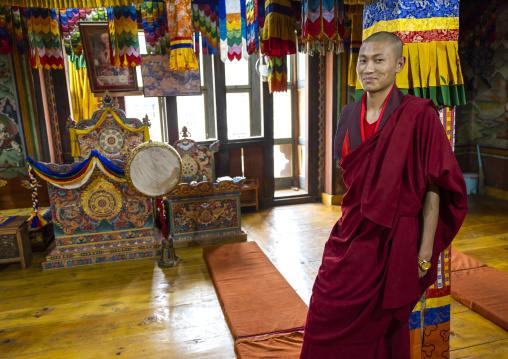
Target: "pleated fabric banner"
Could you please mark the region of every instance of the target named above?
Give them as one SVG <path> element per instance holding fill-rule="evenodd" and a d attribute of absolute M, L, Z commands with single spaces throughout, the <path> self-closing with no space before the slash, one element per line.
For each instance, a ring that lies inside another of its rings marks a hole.
<path fill-rule="evenodd" d="M 33 68 L 55 69 L 59 69 L 63 68 L 63 59 L 58 22 L 58 12 L 54 9 L 31 7 L 26 7 L 25 12 L 27 23 L 28 37 L 30 48 L 30 61 Z"/>
<path fill-rule="evenodd" d="M 192 5 L 190 0 L 167 0 L 168 25 L 171 44 L 170 63 L 170 69 L 175 70 L 193 70 L 198 68 L 198 64 L 194 50 L 192 36 L 193 32 L 192 25 Z"/>
<path fill-rule="evenodd" d="M 407 63 L 402 72 L 397 75 L 396 84 L 402 91 L 419 97 L 433 99 L 436 105 L 453 106 L 465 104 L 465 96 L 464 85 L 458 53 L 459 0 L 449 0 L 445 2 L 436 0 L 424 3 L 416 0 L 380 0 L 364 8 L 363 15 L 363 40 L 375 32 L 387 31 L 398 35 L 404 43 L 403 54 L 407 58 Z M 356 98 L 360 98 L 363 92 L 358 80 Z"/>
<path fill-rule="evenodd" d="M 40 177 L 50 183 L 58 187 L 68 189 L 73 189 L 78 188 L 87 182 L 93 173 L 96 166 L 106 175 L 114 181 L 125 182 L 125 172 L 99 153 L 97 150 L 92 150 L 89 157 L 85 160 L 79 163 L 66 173 L 59 173 L 51 170 L 46 167 L 42 163 L 34 161 L 31 157 L 27 157 L 27 163 L 30 171 L 32 171 Z"/>
<path fill-rule="evenodd" d="M 265 55 L 279 57 L 294 54 L 296 53 L 296 42 L 295 25 L 293 20 L 291 17 L 291 0 L 265 0 L 265 18 L 263 30 L 263 51 Z"/>
<path fill-rule="evenodd" d="M 267 59 L 268 77 L 269 93 L 278 92 L 287 92 L 287 56 L 277 57 L 272 57 L 268 56 Z"/>
<path fill-rule="evenodd" d="M 259 37 L 258 35 L 259 43 L 259 50 L 261 54 L 264 54 L 263 36 L 265 20 L 265 0 L 257 0 L 258 4 L 258 31 Z"/>
<path fill-rule="evenodd" d="M 13 28 L 11 6 L 6 6 L 0 5 L 0 54 L 7 54 L 13 52 Z"/>
<path fill-rule="evenodd" d="M 259 38 L 258 15 L 258 0 L 246 0 L 245 4 L 246 12 L 246 49 L 248 54 L 251 55 L 257 53 L 259 49 Z"/>
<path fill-rule="evenodd" d="M 141 10 L 143 28 L 145 36 L 146 49 L 148 54 L 170 54 L 170 42 L 167 21 L 167 13 L 166 2 L 163 0 L 157 0 L 153 1 L 146 1 L 142 4 L 140 4 L 140 12 Z"/>
<path fill-rule="evenodd" d="M 227 55 L 227 59 L 231 61 L 235 59 L 240 60 L 242 55 L 242 24 L 240 0 L 225 0 L 224 3 L 226 16 L 225 14 L 226 32 L 226 43 L 227 47 L 222 45 L 222 40 L 221 43 L 221 57 L 225 62 L 225 55 Z M 224 46 L 225 53 L 222 53 Z M 221 35 L 221 41 L 222 39 L 222 33 Z"/>
<path fill-rule="evenodd" d="M 110 62 L 112 66 L 129 67 L 133 67 L 141 65 L 141 59 L 139 45 L 136 10 L 136 8 L 133 4 L 132 6 L 122 6 L 108 7 L 107 9 L 111 48 L 110 55 Z"/>
<path fill-rule="evenodd" d="M 24 54 L 23 34 L 22 33 L 22 24 L 20 8 L 17 6 L 13 6 L 12 8 L 11 6 L 12 16 L 12 20 L 14 32 L 14 36 L 16 43 L 17 49 L 19 54 Z"/>
<path fill-rule="evenodd" d="M 196 34 L 195 47 L 199 46 L 199 34 L 201 34 L 201 41 L 203 52 L 203 54 L 217 55 L 218 51 L 217 44 L 218 46 L 218 19 L 217 10 L 218 4 L 217 0 L 207 1 L 209 0 L 194 0 L 192 3 L 193 8 L 192 12 L 193 18 L 194 30 Z"/>
<path fill-rule="evenodd" d="M 328 51 L 338 52 L 343 51 L 344 23 L 344 18 L 342 1 L 336 0 L 303 0 L 302 34 L 303 43 L 306 45 L 303 50 L 310 53 L 319 52 L 324 53 Z"/>
<path fill-rule="evenodd" d="M 57 9 L 74 8 L 85 9 L 109 7 L 113 6 L 132 5 L 142 4 L 143 0 L 0 0 L 0 5 L 13 5 L 21 7 L 38 7 L 50 9 Z"/>
<path fill-rule="evenodd" d="M 60 22 L 64 43 L 65 51 L 67 55 L 71 55 L 72 51 L 77 56 L 81 55 L 82 51 L 81 40 L 74 51 L 72 44 L 72 36 L 74 36 L 76 43 L 78 31 L 76 33 L 76 29 L 78 26 L 78 21 L 85 20 L 85 18 L 81 19 L 79 9 L 74 9 L 60 9 Z"/>

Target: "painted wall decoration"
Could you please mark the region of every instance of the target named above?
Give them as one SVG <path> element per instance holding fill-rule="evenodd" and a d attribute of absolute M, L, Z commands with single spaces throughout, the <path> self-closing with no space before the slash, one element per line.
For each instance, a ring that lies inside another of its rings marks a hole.
<path fill-rule="evenodd" d="M 23 131 L 23 125 L 18 113 L 17 102 L 16 86 L 14 78 L 14 72 L 10 60 L 9 55 L 0 55 L 0 177 L 5 178 L 10 178 L 20 176 L 27 176 L 27 171 L 24 164 L 26 154 Z"/>
<path fill-rule="evenodd" d="M 508 5 L 505 1 L 480 2 L 468 0 L 461 4 L 459 50 L 466 87 L 467 105 L 457 107 L 457 135 L 456 139 L 457 145 L 475 144 L 486 145 L 497 148 L 508 149 Z"/>
<path fill-rule="evenodd" d="M 182 71 L 170 70 L 169 66 L 169 55 L 142 55 L 142 74 L 144 97 L 167 96 L 197 95 L 201 95 L 201 86 L 199 69 L 187 71 Z"/>

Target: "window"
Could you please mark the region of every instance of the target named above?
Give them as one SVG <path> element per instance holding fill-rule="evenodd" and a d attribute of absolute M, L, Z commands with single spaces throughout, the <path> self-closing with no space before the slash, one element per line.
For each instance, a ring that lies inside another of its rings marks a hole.
<path fill-rule="evenodd" d="M 201 81 L 201 86 L 202 94 L 194 96 L 177 96 L 177 102 L 178 126 L 179 130 L 186 126 L 192 139 L 196 141 L 201 141 L 215 139 L 217 138 L 216 131 L 214 104 L 213 77 L 213 64 L 212 57 L 208 55 L 203 55 L 201 46 L 200 45 L 199 65 Z"/>
<path fill-rule="evenodd" d="M 274 124 L 274 168 L 275 186 L 276 190 L 287 189 L 294 186 L 294 143 L 293 136 L 294 132 L 293 125 L 293 92 L 294 88 L 292 78 L 292 70 L 291 63 L 293 56 L 287 56 L 288 88 L 286 92 L 275 92 L 273 96 L 274 116 L 273 120 Z"/>
<path fill-rule="evenodd" d="M 225 67 L 226 100 L 227 130 L 227 135 L 229 140 L 242 139 L 263 136 L 261 121 L 261 111 L 259 91 L 259 76 L 253 76 L 253 65 L 258 57 L 254 55 L 247 60 L 242 57 L 241 60 L 226 61 Z M 253 78 L 258 83 L 253 83 Z"/>
<path fill-rule="evenodd" d="M 134 96 L 125 96 L 125 110 L 127 118 L 136 118 L 141 120 L 147 115 L 151 124 L 150 131 L 150 139 L 156 141 L 166 141 L 165 120 L 164 122 L 165 116 L 163 116 L 164 104 L 162 98 L 154 97 L 144 97 L 142 94 Z M 140 54 L 147 54 L 145 38 L 143 30 L 138 32 Z M 136 66 L 136 74 L 139 88 L 142 92 L 143 81 L 142 83 L 141 66 Z"/>

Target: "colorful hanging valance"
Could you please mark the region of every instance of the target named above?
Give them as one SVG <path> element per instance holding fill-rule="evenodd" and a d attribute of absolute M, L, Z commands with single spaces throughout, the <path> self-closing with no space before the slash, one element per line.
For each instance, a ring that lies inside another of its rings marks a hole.
<path fill-rule="evenodd" d="M 27 7 L 25 10 L 27 22 L 28 36 L 30 47 L 30 60 L 33 68 L 55 69 L 59 69 L 63 68 L 63 59 L 58 22 L 58 12 L 54 9 L 31 7 Z"/>
<path fill-rule="evenodd" d="M 258 0 L 246 0 L 246 51 L 250 55 L 258 52 L 259 46 L 259 39 L 258 16 Z"/>
<path fill-rule="evenodd" d="M 12 8 L 11 6 L 12 15 L 12 19 L 14 31 L 14 36 L 16 41 L 17 49 L 19 54 L 24 54 L 23 34 L 22 33 L 22 25 L 20 9 L 18 6 L 13 6 Z"/>
<path fill-rule="evenodd" d="M 112 66 L 127 67 L 133 67 L 141 65 L 141 59 L 139 45 L 136 10 L 136 8 L 133 4 L 132 6 L 122 6 L 108 7 L 107 9 L 111 48 L 110 55 L 110 62 Z"/>
<path fill-rule="evenodd" d="M 85 20 L 80 18 L 79 9 L 60 9 L 60 20 L 62 32 L 62 38 L 63 36 L 65 50 L 67 55 L 70 55 L 73 50 L 71 42 L 71 32 L 76 37 L 76 29 L 79 20 Z M 77 46 L 76 50 L 75 55 L 79 56 L 82 51 L 82 47 Z"/>
<path fill-rule="evenodd" d="M 344 35 L 344 18 L 342 2 L 338 0 L 303 0 L 302 37 L 305 45 L 304 50 L 312 54 L 315 51 L 323 52 L 328 51 L 340 52 L 343 48 L 342 40 Z"/>
<path fill-rule="evenodd" d="M 10 6 L 0 6 L 0 54 L 5 54 L 12 53 L 13 49 L 13 33 L 12 14 Z"/>
<path fill-rule="evenodd" d="M 261 54 L 264 54 L 263 37 L 264 28 L 265 20 L 265 0 L 257 0 L 258 2 L 258 31 L 259 37 L 258 35 L 259 41 L 259 50 Z"/>
<path fill-rule="evenodd" d="M 265 21 L 263 31 L 263 49 L 265 54 L 269 56 L 281 57 L 287 55 L 296 54 L 296 42 L 295 25 L 293 20 L 291 17 L 291 0 L 265 0 Z"/>
<path fill-rule="evenodd" d="M 167 0 L 168 14 L 168 21 L 169 35 L 171 43 L 170 64 L 170 69 L 175 70 L 193 70 L 198 68 L 198 63 L 193 48 L 192 31 L 192 8 L 190 0 Z"/>
<path fill-rule="evenodd" d="M 78 23 L 78 21 L 107 21 L 107 14 L 105 8 L 85 9 L 60 9 L 60 25 L 62 29 L 62 34 L 64 41 L 65 52 L 70 56 L 70 60 L 75 64 L 76 68 L 86 67 L 85 61 L 82 57 L 83 48 Z"/>
<path fill-rule="evenodd" d="M 68 189 L 74 189 L 78 188 L 87 182 L 93 173 L 96 166 L 105 174 L 112 179 L 119 182 L 125 182 L 126 180 L 124 171 L 116 166 L 110 161 L 96 150 L 92 150 L 90 156 L 85 160 L 81 162 L 68 172 L 63 174 L 50 170 L 40 163 L 35 161 L 30 157 L 27 158 L 27 163 L 29 167 L 29 171 L 33 171 L 40 177 L 50 183 L 58 187 Z"/>
<path fill-rule="evenodd" d="M 267 59 L 268 77 L 269 93 L 278 92 L 287 92 L 287 56 L 277 57 L 269 57 L 268 55 Z"/>
<path fill-rule="evenodd" d="M 220 35 L 221 40 L 220 43 L 220 48 L 221 60 L 225 62 L 228 58 L 231 61 L 235 59 L 240 60 L 242 55 L 242 24 L 240 0 L 219 0 Z"/>
<path fill-rule="evenodd" d="M 403 54 L 406 58 L 406 65 L 403 71 L 397 75 L 396 84 L 404 92 L 410 93 L 416 96 L 433 99 L 436 105 L 455 106 L 465 104 L 465 93 L 458 52 L 459 0 L 449 0 L 445 2 L 434 2 L 424 5 L 415 0 L 380 0 L 364 8 L 363 17 L 363 39 L 376 32 L 385 31 L 391 32 L 399 36 L 404 42 Z M 361 96 L 362 91 L 358 80 L 356 97 Z"/>
<path fill-rule="evenodd" d="M 51 9 L 62 9 L 73 8 L 86 9 L 108 7 L 112 6 L 135 5 L 142 3 L 144 0 L 0 0 L 0 5 L 13 5 L 21 7 L 37 7 Z"/>
<path fill-rule="evenodd" d="M 145 3 L 141 4 L 140 9 L 142 17 L 142 22 L 145 36 L 146 48 L 148 54 L 170 54 L 170 42 L 167 23 L 167 9 L 165 0 L 145 1 Z"/>
<path fill-rule="evenodd" d="M 197 35 L 195 42 L 196 49 L 198 48 L 199 32 L 201 35 L 201 41 L 203 52 L 203 54 L 217 55 L 218 29 L 218 16 L 216 12 L 218 5 L 217 0 L 194 0 L 192 3 L 192 12 L 194 28 Z"/>
<path fill-rule="evenodd" d="M 124 129 L 130 132 L 143 132 L 145 141 L 150 141 L 149 127 L 145 125 L 136 129 L 128 126 L 121 120 L 119 116 L 115 114 L 114 110 L 110 107 L 106 107 L 99 120 L 93 127 L 87 129 L 81 130 L 76 129 L 71 127 L 69 130 L 71 145 L 71 155 L 74 157 L 80 157 L 81 155 L 79 144 L 77 138 L 78 135 L 85 135 L 99 128 L 106 119 L 108 115 L 111 115 L 118 125 Z"/>

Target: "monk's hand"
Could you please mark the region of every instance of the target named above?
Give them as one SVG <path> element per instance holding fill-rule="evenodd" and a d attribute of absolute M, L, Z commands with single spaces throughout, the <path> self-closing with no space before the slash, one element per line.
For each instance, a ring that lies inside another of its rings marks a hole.
<path fill-rule="evenodd" d="M 420 278 L 424 277 L 427 273 L 427 271 L 423 271 L 420 267 L 418 267 L 419 273 L 419 278 Z"/>

